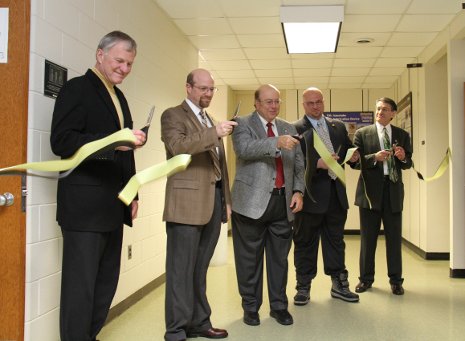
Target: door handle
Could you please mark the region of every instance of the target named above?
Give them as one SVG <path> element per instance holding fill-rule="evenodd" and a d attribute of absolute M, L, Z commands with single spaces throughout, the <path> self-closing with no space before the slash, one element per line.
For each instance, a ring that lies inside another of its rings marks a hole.
<path fill-rule="evenodd" d="M 9 206 L 13 205 L 14 201 L 14 195 L 8 192 L 3 193 L 5 194 L 0 194 L 0 206 Z"/>

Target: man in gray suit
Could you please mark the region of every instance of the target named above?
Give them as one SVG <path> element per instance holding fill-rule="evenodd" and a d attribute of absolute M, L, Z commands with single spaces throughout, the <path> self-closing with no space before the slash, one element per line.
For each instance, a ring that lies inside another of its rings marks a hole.
<path fill-rule="evenodd" d="M 287 258 L 292 242 L 292 223 L 295 213 L 302 209 L 304 188 L 304 168 L 303 155 L 298 140 L 291 136 L 298 134 L 294 126 L 283 120 L 277 118 L 281 102 L 279 90 L 271 85 L 262 85 L 255 93 L 255 112 L 247 116 L 237 118 L 238 125 L 235 129 L 232 137 L 236 158 L 236 174 L 232 191 L 232 231 L 238 284 L 244 311 L 244 323 L 255 326 L 260 324 L 258 312 L 262 303 L 263 275 L 263 254 L 266 249 L 267 284 L 271 311 L 270 315 L 283 325 L 293 324 L 293 319 L 288 310 L 288 301 L 286 293 L 288 266 Z"/>

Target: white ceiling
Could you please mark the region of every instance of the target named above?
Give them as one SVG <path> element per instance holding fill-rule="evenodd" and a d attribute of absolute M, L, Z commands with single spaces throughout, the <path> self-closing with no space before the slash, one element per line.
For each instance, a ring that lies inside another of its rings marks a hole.
<path fill-rule="evenodd" d="M 166 13 L 199 51 L 201 60 L 200 66 L 211 71 L 217 84 L 228 85 L 235 90 L 255 90 L 260 84 L 271 83 L 281 89 L 303 89 L 313 85 L 322 88 L 390 88 L 409 63 L 421 62 L 416 58 L 423 50 L 452 20 L 457 13 L 462 10 L 462 2 L 455 0 L 154 0 Z M 282 5 L 345 5 L 345 11 L 337 53 L 287 55 L 278 11 Z M 374 42 L 367 44 L 356 43 L 360 38 L 372 38 Z"/>

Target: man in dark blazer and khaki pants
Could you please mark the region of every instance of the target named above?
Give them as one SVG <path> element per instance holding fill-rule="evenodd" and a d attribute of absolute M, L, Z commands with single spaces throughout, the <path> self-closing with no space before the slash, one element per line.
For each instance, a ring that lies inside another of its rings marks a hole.
<path fill-rule="evenodd" d="M 138 205 L 136 200 L 127 208 L 118 198 L 118 194 L 135 172 L 134 154 L 128 147 L 118 147 L 117 150 L 107 152 L 84 161 L 68 176 L 58 181 L 57 202 L 57 220 L 63 232 L 63 252 L 60 315 L 60 333 L 62 341 L 93 341 L 104 323 L 117 287 L 120 269 L 121 249 L 123 234 L 123 223 L 132 226 L 132 220 L 136 217 Z M 133 124 L 127 101 L 116 85 L 121 83 L 130 72 L 136 55 L 136 42 L 124 32 L 114 31 L 103 37 L 98 46 L 95 67 L 84 75 L 70 80 L 64 86 L 57 97 L 53 115 L 50 140 L 53 152 L 63 158 L 69 158 L 85 144 L 105 137 L 125 127 L 132 129 Z M 133 130 L 136 140 L 135 147 L 141 147 L 145 142 L 145 133 L 139 130 Z"/>
<path fill-rule="evenodd" d="M 186 86 L 187 98 L 178 106 L 165 110 L 161 117 L 162 140 L 165 145 L 167 159 L 179 154 L 192 154 L 192 159 L 186 170 L 169 177 L 166 185 L 165 204 L 163 219 L 166 223 L 167 239 L 165 317 L 166 325 L 165 340 L 170 341 L 184 340 L 188 337 L 224 338 L 228 336 L 227 330 L 212 327 L 210 319 L 211 309 L 206 296 L 206 279 L 208 267 L 218 240 L 222 222 L 229 220 L 231 205 L 228 174 L 222 137 L 229 135 L 236 123 L 231 121 L 216 122 L 203 110 L 209 106 L 216 89 L 211 74 L 203 69 L 196 69 L 187 76 Z"/>
<path fill-rule="evenodd" d="M 409 169 L 412 165 L 412 152 L 409 134 L 402 129 L 395 126 L 390 123 L 397 111 L 397 105 L 392 99 L 384 97 L 376 100 L 376 120 L 375 124 L 357 130 L 355 135 L 354 144 L 359 150 L 361 157 L 359 167 L 361 171 L 356 191 L 355 205 L 359 206 L 360 216 L 361 249 L 360 254 L 360 281 L 356 288 L 356 292 L 362 293 L 371 287 L 374 281 L 375 269 L 375 254 L 378 236 L 382 220 L 384 228 L 386 243 L 386 254 L 389 280 L 393 295 L 404 295 L 402 272 L 401 240 L 402 236 L 402 216 L 404 193 L 404 185 L 402 181 L 402 170 Z"/>

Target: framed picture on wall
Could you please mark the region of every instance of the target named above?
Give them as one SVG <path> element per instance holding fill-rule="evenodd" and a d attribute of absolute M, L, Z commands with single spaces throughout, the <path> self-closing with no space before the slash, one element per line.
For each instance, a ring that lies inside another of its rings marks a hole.
<path fill-rule="evenodd" d="M 410 91 L 406 96 L 399 101 L 397 105 L 397 110 L 396 121 L 398 126 L 408 132 L 410 136 L 410 140 L 413 141 L 413 129 L 412 106 L 412 94 Z M 413 149 L 413 142 L 412 147 Z"/>

